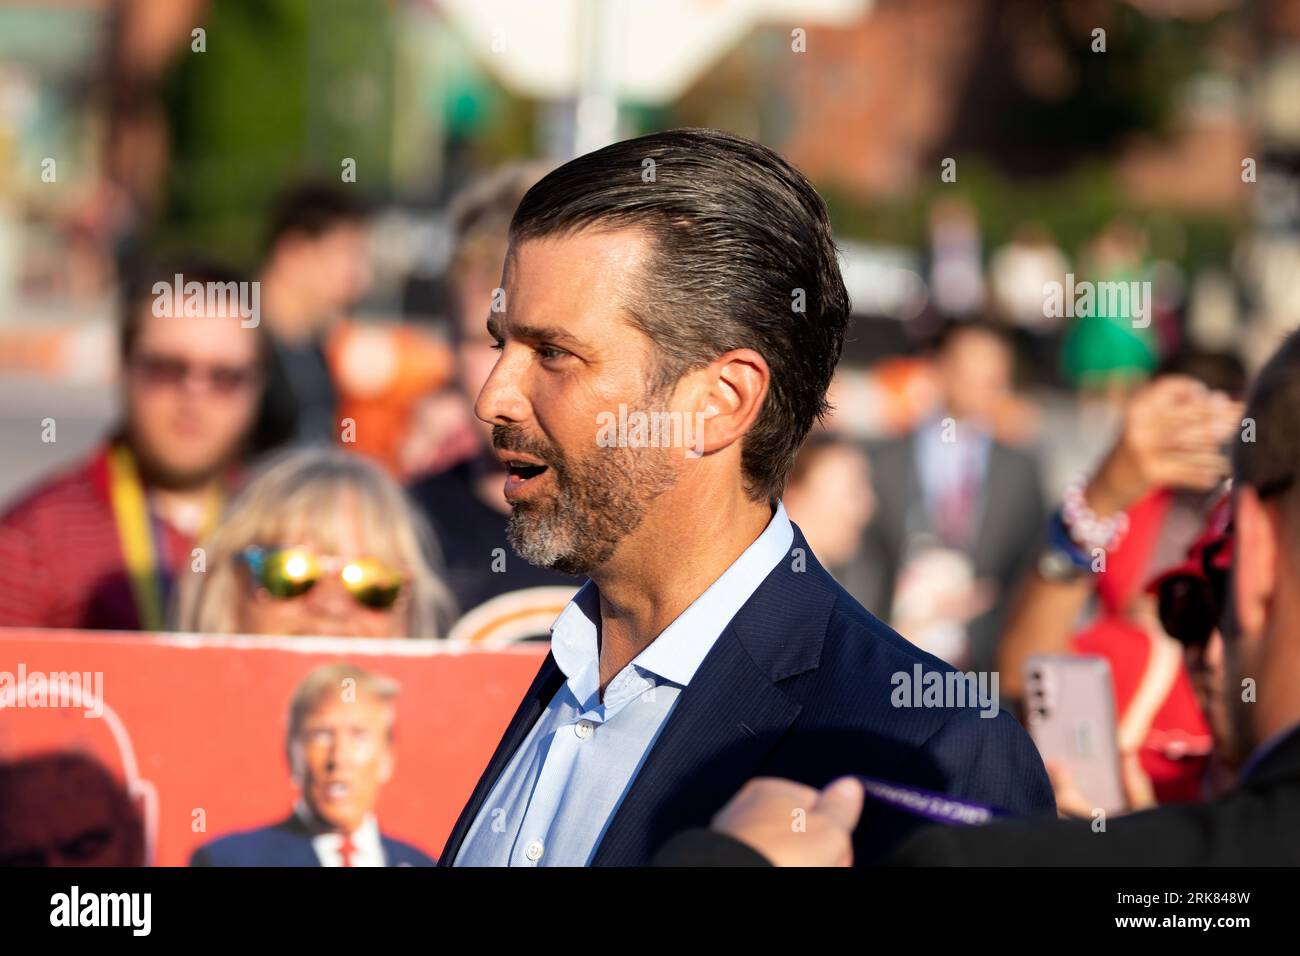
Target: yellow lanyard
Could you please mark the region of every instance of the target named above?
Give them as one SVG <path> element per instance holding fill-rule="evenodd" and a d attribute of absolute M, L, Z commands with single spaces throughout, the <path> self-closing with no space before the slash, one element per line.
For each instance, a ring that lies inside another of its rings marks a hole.
<path fill-rule="evenodd" d="M 156 631 L 164 629 L 165 625 L 161 577 L 159 573 L 159 557 L 155 552 L 151 518 L 134 459 L 129 449 L 124 444 L 114 444 L 108 452 L 108 472 L 110 499 L 140 625 L 143 630 Z M 210 530 L 220 509 L 220 492 L 214 492 L 207 509 L 202 536 Z"/>

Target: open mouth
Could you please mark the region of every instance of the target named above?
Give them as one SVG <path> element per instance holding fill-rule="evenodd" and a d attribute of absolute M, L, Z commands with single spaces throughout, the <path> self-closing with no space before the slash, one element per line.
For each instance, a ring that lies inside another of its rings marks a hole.
<path fill-rule="evenodd" d="M 548 466 L 544 465 L 538 465 L 521 462 L 507 462 L 507 468 L 508 474 L 521 480 L 528 480 L 539 475 L 548 470 Z"/>
<path fill-rule="evenodd" d="M 345 782 L 336 781 L 327 783 L 323 789 L 326 799 L 330 801 L 336 801 L 346 799 L 351 793 L 351 785 Z"/>
<path fill-rule="evenodd" d="M 505 462 L 507 473 L 505 485 L 505 492 L 507 499 L 515 496 L 534 484 L 544 474 L 550 469 L 547 465 L 508 458 Z"/>

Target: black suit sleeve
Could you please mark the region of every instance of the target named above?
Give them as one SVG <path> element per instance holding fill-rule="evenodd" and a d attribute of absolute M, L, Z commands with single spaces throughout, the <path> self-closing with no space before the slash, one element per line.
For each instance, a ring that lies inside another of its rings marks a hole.
<path fill-rule="evenodd" d="M 703 828 L 697 828 L 678 833 L 659 849 L 652 861 L 652 865 L 663 867 L 768 867 L 772 865 L 766 858 L 743 842 L 725 834 Z"/>
<path fill-rule="evenodd" d="M 940 866 L 960 866 L 965 862 L 962 855 L 960 840 L 953 839 L 955 830 L 945 826 L 932 826 L 924 829 L 905 842 L 896 850 L 880 862 L 886 866 L 911 867 Z"/>
<path fill-rule="evenodd" d="M 1191 849 L 1196 843 L 1193 833 L 1187 830 L 1185 815 L 1173 807 L 1113 819 L 1105 831 L 1094 831 L 1088 821 L 1045 820 L 1040 822 L 1022 821 L 965 827 L 933 826 L 918 833 L 881 861 L 886 866 L 974 866 L 997 867 L 1012 866 L 1055 867 L 1188 865 L 1207 862 Z"/>

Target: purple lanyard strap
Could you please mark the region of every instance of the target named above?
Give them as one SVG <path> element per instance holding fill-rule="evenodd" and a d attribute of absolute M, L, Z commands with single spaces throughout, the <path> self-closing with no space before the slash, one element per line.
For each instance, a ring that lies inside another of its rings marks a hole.
<path fill-rule="evenodd" d="M 937 823 L 952 825 L 981 825 L 1000 817 L 1010 816 L 1007 812 L 987 805 L 961 800 L 944 794 L 858 775 L 868 796 L 878 801 Z"/>

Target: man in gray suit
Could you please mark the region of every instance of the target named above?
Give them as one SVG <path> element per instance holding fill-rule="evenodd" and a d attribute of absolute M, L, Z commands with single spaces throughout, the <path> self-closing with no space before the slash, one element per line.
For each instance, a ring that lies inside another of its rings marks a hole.
<path fill-rule="evenodd" d="M 1011 393 L 1014 355 L 1010 342 L 997 327 L 980 320 L 952 322 L 939 334 L 933 350 L 942 394 L 941 408 L 906 436 L 876 445 L 870 452 L 877 507 L 856 562 L 840 580 L 866 607 L 890 621 L 913 642 L 962 668 L 993 670 L 996 648 L 1006 610 L 1021 574 L 1037 555 L 1046 514 L 1038 462 L 1032 454 L 1003 444 L 994 437 L 990 421 Z"/>

